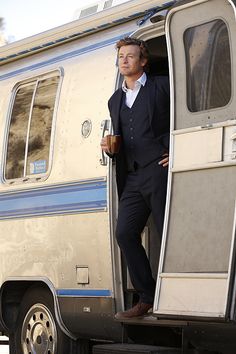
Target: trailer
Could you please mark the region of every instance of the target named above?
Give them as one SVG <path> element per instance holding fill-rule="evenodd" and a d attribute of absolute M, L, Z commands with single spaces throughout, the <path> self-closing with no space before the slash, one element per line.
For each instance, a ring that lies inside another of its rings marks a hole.
<path fill-rule="evenodd" d="M 1 153 L 0 188 L 0 331 L 8 335 L 11 354 L 122 354 L 202 353 L 233 354 L 236 350 L 235 264 L 236 186 L 236 45 L 236 0 L 131 0 L 37 35 L 0 47 L 0 149 Z M 157 283 L 153 311 L 141 318 L 119 321 L 114 319 L 114 314 L 131 306 L 137 298 L 115 239 L 118 200 L 115 179 L 115 162 L 102 152 L 100 146 L 101 138 L 112 132 L 107 103 L 114 90 L 121 86 L 122 79 L 117 70 L 115 43 L 124 36 L 132 36 L 146 41 L 150 52 L 150 75 L 169 75 L 171 96 L 170 139 L 170 156 L 166 207 L 163 235 L 158 235 L 151 216 L 141 236 Z"/>

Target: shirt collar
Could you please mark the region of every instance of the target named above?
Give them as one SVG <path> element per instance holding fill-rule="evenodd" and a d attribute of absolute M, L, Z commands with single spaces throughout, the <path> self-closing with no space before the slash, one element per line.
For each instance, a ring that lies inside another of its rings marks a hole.
<path fill-rule="evenodd" d="M 147 76 L 145 72 L 140 76 L 140 77 L 137 81 L 136 79 L 135 86 L 136 88 L 136 85 L 142 86 L 140 85 L 144 86 L 147 80 Z M 122 89 L 124 92 L 128 92 L 128 88 L 127 88 L 125 80 L 124 80 L 122 84 Z"/>

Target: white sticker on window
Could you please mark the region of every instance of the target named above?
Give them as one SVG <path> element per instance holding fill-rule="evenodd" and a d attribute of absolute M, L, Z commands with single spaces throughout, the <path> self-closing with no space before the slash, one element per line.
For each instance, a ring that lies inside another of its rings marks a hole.
<path fill-rule="evenodd" d="M 45 173 L 46 171 L 46 160 L 37 160 L 39 161 L 31 162 L 30 165 L 30 174 L 34 174 Z"/>

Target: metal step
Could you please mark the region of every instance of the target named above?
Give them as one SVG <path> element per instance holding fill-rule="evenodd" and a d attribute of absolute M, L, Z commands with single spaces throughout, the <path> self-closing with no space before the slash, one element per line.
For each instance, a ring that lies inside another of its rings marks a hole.
<path fill-rule="evenodd" d="M 181 353 L 181 349 L 177 348 L 171 348 L 156 346 L 143 345 L 133 344 L 125 344 L 118 343 L 114 344 L 110 344 L 96 345 L 93 348 L 93 354 L 179 354 Z"/>

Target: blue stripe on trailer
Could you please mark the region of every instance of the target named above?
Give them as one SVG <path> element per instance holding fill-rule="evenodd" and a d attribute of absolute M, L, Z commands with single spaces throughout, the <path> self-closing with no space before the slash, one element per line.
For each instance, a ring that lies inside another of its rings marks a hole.
<path fill-rule="evenodd" d="M 69 296 L 88 297 L 111 297 L 112 292 L 110 290 L 106 289 L 58 289 L 57 291 L 57 295 L 60 296 Z"/>
<path fill-rule="evenodd" d="M 67 53 L 62 54 L 44 61 L 15 70 L 2 75 L 0 75 L 0 81 L 2 81 L 11 77 L 13 77 L 25 72 L 30 71 L 31 71 L 56 63 L 73 58 L 74 57 L 79 56 L 84 54 L 104 47 L 115 43 L 122 37 L 120 36 L 116 36 L 118 37 L 111 38 L 107 40 L 99 42 L 95 44 L 84 47 Z M 129 35 L 131 33 L 126 33 L 125 35 L 123 34 L 125 36 Z"/>
<path fill-rule="evenodd" d="M 46 216 L 53 215 L 95 212 L 96 211 L 102 211 L 106 210 L 107 204 L 107 182 L 103 179 L 95 179 L 93 180 L 86 180 L 74 183 L 54 185 L 27 190 L 19 190 L 8 192 L 0 193 L 0 220 L 3 219 L 27 217 L 46 215 Z"/>

